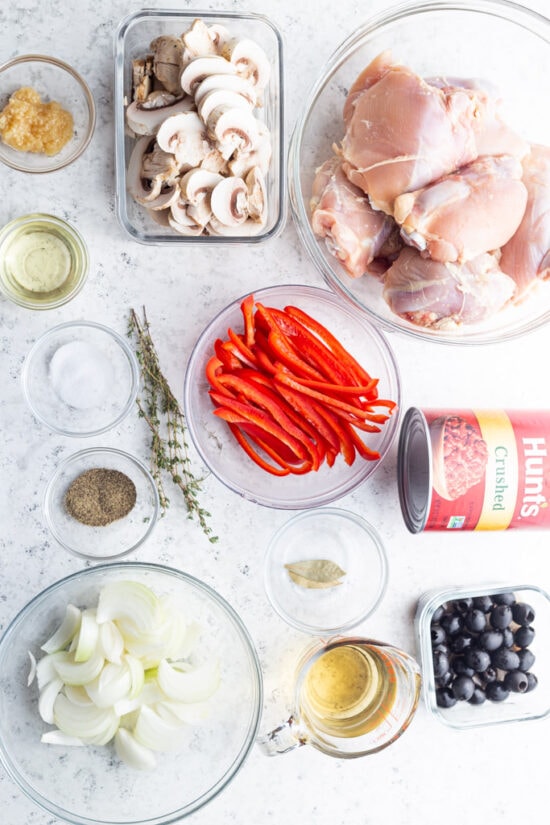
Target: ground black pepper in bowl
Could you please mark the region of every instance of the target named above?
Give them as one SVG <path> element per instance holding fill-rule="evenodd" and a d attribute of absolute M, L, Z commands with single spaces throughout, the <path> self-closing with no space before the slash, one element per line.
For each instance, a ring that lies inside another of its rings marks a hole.
<path fill-rule="evenodd" d="M 90 526 L 105 526 L 126 516 L 135 507 L 137 494 L 134 482 L 125 474 L 117 470 L 102 468 L 92 468 L 80 474 L 70 485 L 65 495 L 65 506 L 70 515 L 83 524 Z"/>

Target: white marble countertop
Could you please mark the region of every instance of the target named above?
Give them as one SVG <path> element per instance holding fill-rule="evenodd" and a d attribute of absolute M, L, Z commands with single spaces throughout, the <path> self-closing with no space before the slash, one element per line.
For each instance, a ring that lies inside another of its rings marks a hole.
<path fill-rule="evenodd" d="M 87 240 L 91 255 L 90 277 L 82 293 L 65 307 L 49 312 L 30 312 L 0 298 L 0 474 L 0 632 L 35 593 L 84 564 L 57 545 L 45 526 L 41 505 L 45 483 L 60 460 L 84 445 L 121 446 L 147 461 L 148 435 L 143 422 L 133 415 L 114 431 L 85 442 L 55 435 L 35 421 L 24 403 L 19 378 L 22 361 L 35 338 L 57 323 L 75 319 L 99 320 L 124 333 L 130 307 L 145 304 L 163 364 L 177 395 L 181 396 L 185 365 L 195 338 L 211 317 L 235 297 L 265 285 L 296 282 L 321 285 L 321 279 L 303 250 L 290 219 L 281 235 L 263 246 L 186 251 L 138 245 L 126 236 L 115 219 L 112 43 L 117 21 L 142 4 L 112 0 L 77 5 L 66 0 L 21 0 L 0 7 L 0 62 L 22 52 L 52 53 L 76 66 L 89 81 L 97 103 L 98 121 L 91 147 L 72 167 L 48 176 L 28 176 L 2 168 L 0 223 L 33 211 L 48 211 L 74 222 Z M 348 762 L 336 760 L 307 747 L 270 760 L 255 745 L 237 777 L 215 800 L 190 818 L 194 825 L 224 822 L 239 825 L 316 822 L 320 825 L 444 824 L 540 822 L 547 805 L 547 721 L 456 733 L 438 723 L 421 704 L 410 730 L 396 743 L 378 755 Z M 262 585 L 263 556 L 269 538 L 289 517 L 289 513 L 261 508 L 238 498 L 212 477 L 206 479 L 203 498 L 221 542 L 211 546 L 174 496 L 171 510 L 132 558 L 178 566 L 217 588 L 241 615 L 258 649 L 264 676 L 265 700 L 261 729 L 267 731 L 287 715 L 291 697 L 287 672 L 309 638 L 287 626 L 269 607 Z M 405 528 L 398 506 L 395 449 L 373 478 L 337 504 L 365 516 L 381 534 L 389 559 L 389 587 L 380 608 L 357 632 L 384 639 L 415 652 L 412 618 L 418 597 L 430 587 L 497 580 L 531 582 L 550 590 L 550 560 L 547 535 L 536 531 L 410 535 Z M 544 328 L 509 344 L 459 348 L 430 345 L 393 334 L 388 336 L 402 371 L 404 406 L 541 408 L 550 406 L 546 359 L 550 342 L 550 329 Z M 282 30 L 285 43 L 287 129 L 293 124 L 305 94 L 331 52 L 371 12 L 389 5 L 382 1 L 289 0 L 221 0 L 205 8 L 266 13 Z M 47 825 L 57 820 L 34 806 L 0 768 L 0 817 L 5 825 Z M 150 7 L 187 9 L 191 4 L 151 0 Z M 530 0 L 529 5 L 543 13 L 547 0 Z"/>

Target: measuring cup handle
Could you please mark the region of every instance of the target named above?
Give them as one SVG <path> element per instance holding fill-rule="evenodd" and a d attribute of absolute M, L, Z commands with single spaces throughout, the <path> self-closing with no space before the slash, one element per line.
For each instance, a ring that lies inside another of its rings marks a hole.
<path fill-rule="evenodd" d="M 288 720 L 270 732 L 256 740 L 266 755 L 273 756 L 291 751 L 306 744 L 307 740 L 294 717 L 290 716 Z"/>

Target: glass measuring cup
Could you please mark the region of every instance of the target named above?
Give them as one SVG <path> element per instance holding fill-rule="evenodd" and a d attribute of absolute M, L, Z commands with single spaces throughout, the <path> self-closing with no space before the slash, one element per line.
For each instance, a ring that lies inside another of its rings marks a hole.
<path fill-rule="evenodd" d="M 421 680 L 419 665 L 411 656 L 388 644 L 360 637 L 350 637 L 315 643 L 306 650 L 297 665 L 293 713 L 288 720 L 261 738 L 259 742 L 268 756 L 283 753 L 305 744 L 310 744 L 325 753 L 340 758 L 352 758 L 374 753 L 391 744 L 405 731 L 412 719 L 419 701 Z"/>

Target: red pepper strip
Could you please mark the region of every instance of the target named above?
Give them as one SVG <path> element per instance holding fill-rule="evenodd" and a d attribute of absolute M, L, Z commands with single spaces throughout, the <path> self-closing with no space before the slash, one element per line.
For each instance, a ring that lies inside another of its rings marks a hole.
<path fill-rule="evenodd" d="M 254 309 L 254 295 L 252 294 L 244 299 L 241 304 L 241 310 L 244 322 L 244 342 L 249 349 L 253 346 L 255 338 Z"/>
<path fill-rule="evenodd" d="M 235 374 L 218 376 L 218 381 L 225 387 L 242 394 L 248 402 L 266 411 L 281 428 L 291 437 L 302 443 L 309 454 L 314 471 L 319 468 L 319 454 L 314 443 L 312 443 L 302 429 L 296 425 L 284 411 L 276 396 L 271 395 L 265 391 L 254 382 Z"/>
<path fill-rule="evenodd" d="M 223 418 L 222 411 L 227 410 L 240 416 L 240 420 L 250 421 L 280 440 L 294 453 L 297 458 L 304 460 L 308 457 L 308 451 L 305 444 L 290 435 L 264 411 L 252 405 L 215 392 L 210 390 L 209 395 L 218 407 L 213 413 Z M 240 423 L 238 420 L 232 423 Z"/>
<path fill-rule="evenodd" d="M 321 464 L 325 456 L 326 450 L 329 445 L 320 433 L 317 427 L 298 409 L 287 401 L 279 391 L 273 389 L 271 378 L 264 375 L 259 371 L 245 368 L 242 368 L 238 374 L 239 377 L 248 379 L 262 387 L 264 392 L 271 398 L 274 404 L 278 404 L 286 415 L 315 443 L 319 456 L 319 461 Z M 310 404 L 309 399 L 305 398 L 305 406 Z M 318 423 L 323 426 L 323 419 L 319 419 Z M 289 389 L 288 393 L 293 393 Z"/>
<path fill-rule="evenodd" d="M 327 462 L 327 465 L 332 468 L 334 465 L 337 453 L 334 450 L 330 449 L 331 450 L 327 450 L 326 458 Z"/>
<path fill-rule="evenodd" d="M 224 366 L 221 360 L 215 356 L 212 356 L 207 363 L 205 370 L 207 379 L 213 389 L 222 394 L 233 396 L 231 392 L 225 388 L 219 380 L 219 376 L 223 374 L 223 370 Z"/>
<path fill-rule="evenodd" d="M 254 462 L 264 470 L 276 476 L 284 476 L 289 475 L 290 471 L 289 467 L 275 467 L 268 462 L 256 452 L 239 428 L 235 423 L 227 422 L 231 432 L 239 444 Z"/>
<path fill-rule="evenodd" d="M 276 385 L 283 384 L 308 396 L 334 409 L 344 411 L 363 419 L 374 421 L 378 420 L 379 416 L 367 410 L 353 406 L 339 399 L 334 398 L 302 385 L 295 380 L 286 372 L 280 370 L 274 375 L 273 379 Z"/>
<path fill-rule="evenodd" d="M 371 381 L 371 376 L 345 348 L 335 336 L 321 324 L 302 310 L 297 307 L 289 305 L 285 307 L 285 312 L 292 317 L 299 321 L 322 340 L 338 358 L 340 358 L 355 375 L 359 384 L 367 384 Z"/>
<path fill-rule="evenodd" d="M 297 459 L 293 452 L 282 442 L 256 425 L 250 422 L 242 422 L 239 426 L 249 437 L 257 443 L 262 439 L 262 447 L 267 453 L 266 444 L 273 452 L 273 454 L 269 453 L 271 457 L 278 461 L 281 466 L 296 463 Z"/>
<path fill-rule="evenodd" d="M 276 372 L 276 368 L 268 353 L 269 349 L 267 336 L 256 328 L 255 337 L 255 344 L 253 348 L 253 352 L 256 357 L 258 363 L 258 367 L 267 375 L 272 375 Z"/>
<path fill-rule="evenodd" d="M 377 433 L 381 431 L 380 426 L 373 424 L 369 424 L 364 420 L 360 419 L 353 415 L 341 410 L 333 409 L 333 412 L 344 422 L 364 432 Z"/>
<path fill-rule="evenodd" d="M 356 455 L 353 442 L 346 427 L 341 424 L 336 413 L 317 404 L 317 411 L 327 422 L 337 435 L 340 443 L 340 450 L 346 463 L 350 466 L 354 463 Z"/>
<path fill-rule="evenodd" d="M 284 475 L 289 474 L 301 475 L 310 472 L 312 468 L 311 462 L 306 460 L 299 464 L 284 461 L 274 448 L 265 440 L 265 436 L 258 435 L 254 436 L 244 430 L 245 423 L 240 423 L 240 434 L 243 440 L 246 440 L 245 432 L 252 441 L 281 467 L 285 470 Z M 233 424 L 233 426 L 239 429 L 239 425 Z M 249 455 L 255 459 L 250 451 Z"/>
<path fill-rule="evenodd" d="M 323 375 L 302 357 L 302 353 L 299 352 L 287 334 L 280 329 L 280 326 L 272 315 L 272 309 L 259 304 L 257 306 L 256 317 L 262 319 L 265 323 L 267 338 L 268 350 L 278 358 L 296 374 L 315 379 L 322 379 Z"/>
<path fill-rule="evenodd" d="M 380 379 L 373 379 L 366 385 L 360 386 L 356 385 L 352 386 L 343 386 L 332 383 L 317 381 L 305 378 L 299 378 L 295 376 L 300 383 L 311 388 L 326 392 L 330 394 L 331 392 L 346 395 L 351 395 L 360 397 L 364 397 L 370 402 L 376 402 L 376 395 L 372 395 Z"/>
<path fill-rule="evenodd" d="M 228 342 L 225 342 L 220 339 L 216 339 L 214 346 L 215 353 L 217 357 L 222 363 L 225 369 L 230 371 L 241 366 L 241 362 L 230 350 L 227 346 Z"/>
<path fill-rule="evenodd" d="M 340 448 L 339 440 L 335 435 L 331 428 L 327 426 L 325 419 L 319 415 L 311 400 L 298 391 L 296 391 L 286 386 L 279 385 L 276 389 L 286 401 L 314 427 L 318 434 L 326 443 L 327 447 L 339 452 Z"/>
<path fill-rule="evenodd" d="M 369 448 L 363 441 L 358 433 L 354 430 L 353 426 L 348 425 L 348 431 L 356 450 L 361 457 L 367 460 L 376 460 L 380 459 L 380 453 Z"/>
<path fill-rule="evenodd" d="M 295 345 L 302 357 L 306 359 L 321 371 L 326 378 L 335 383 L 345 386 L 357 383 L 354 374 L 347 369 L 345 361 L 335 356 L 333 352 L 317 337 L 298 321 L 283 311 L 270 307 L 268 311 L 280 329 L 291 341 Z"/>
<path fill-rule="evenodd" d="M 231 343 L 236 350 L 236 355 L 245 363 L 250 365 L 257 366 L 257 361 L 253 352 L 245 343 L 242 335 L 237 335 L 230 327 L 228 330 L 228 335 Z"/>

